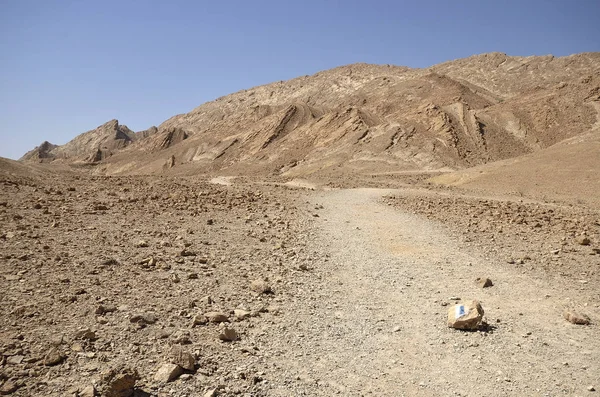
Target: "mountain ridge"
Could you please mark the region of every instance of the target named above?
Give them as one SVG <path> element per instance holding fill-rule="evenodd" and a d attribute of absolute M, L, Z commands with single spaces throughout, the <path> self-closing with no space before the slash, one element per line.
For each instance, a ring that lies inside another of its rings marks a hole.
<path fill-rule="evenodd" d="M 562 57 L 545 56 L 513 57 L 500 53 L 488 53 L 447 62 L 421 69 L 388 65 L 352 64 L 240 91 L 203 104 L 189 112 L 173 116 L 156 127 L 135 133 L 114 119 L 81 135 L 63 146 L 41 146 L 27 153 L 21 160 L 96 164 L 96 172 L 109 174 L 178 172 L 184 164 L 185 172 L 257 173 L 286 176 L 299 176 L 345 168 L 365 173 L 376 168 L 414 170 L 460 169 L 520 156 L 540 150 L 589 130 L 596 120 L 596 110 L 590 104 L 600 100 L 600 53 L 585 53 Z"/>

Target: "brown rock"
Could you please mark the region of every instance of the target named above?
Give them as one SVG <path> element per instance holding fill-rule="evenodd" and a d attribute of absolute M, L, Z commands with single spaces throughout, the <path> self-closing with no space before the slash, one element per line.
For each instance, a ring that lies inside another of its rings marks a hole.
<path fill-rule="evenodd" d="M 239 335 L 238 334 L 234 329 L 225 327 L 221 332 L 220 331 L 219 338 L 220 340 L 228 342 L 235 341 L 239 339 Z"/>
<path fill-rule="evenodd" d="M 581 236 L 577 238 L 576 241 L 579 245 L 587 246 L 591 244 L 591 242 L 589 238 L 585 236 Z"/>
<path fill-rule="evenodd" d="M 154 376 L 154 380 L 160 382 L 165 383 L 170 382 L 175 380 L 183 373 L 183 369 L 178 365 L 170 363 L 165 363 L 164 365 L 163 363 Z"/>
<path fill-rule="evenodd" d="M 237 320 L 243 320 L 250 317 L 251 316 L 251 312 L 245 310 L 239 309 L 235 309 L 234 311 L 234 315 Z"/>
<path fill-rule="evenodd" d="M 271 293 L 273 292 L 270 286 L 266 281 L 262 280 L 258 279 L 260 280 L 254 280 L 251 284 L 250 286 L 251 290 L 260 294 L 266 294 Z"/>
<path fill-rule="evenodd" d="M 117 311 L 117 310 L 116 306 L 112 305 L 100 305 L 96 308 L 95 313 L 98 315 L 104 315 L 104 314 L 113 312 Z"/>
<path fill-rule="evenodd" d="M 79 393 L 79 397 L 93 397 L 97 396 L 96 391 L 93 385 L 90 385 L 86 387 Z"/>
<path fill-rule="evenodd" d="M 563 313 L 563 317 L 568 321 L 573 324 L 580 325 L 588 325 L 590 324 L 590 320 L 588 316 L 584 314 L 578 313 L 574 311 L 570 310 L 565 310 Z"/>
<path fill-rule="evenodd" d="M 218 389 L 210 389 L 202 396 L 205 397 L 217 397 L 218 395 Z"/>
<path fill-rule="evenodd" d="M 19 387 L 17 384 L 11 381 L 6 382 L 0 386 L 0 395 L 8 395 L 13 393 L 17 391 Z"/>
<path fill-rule="evenodd" d="M 479 326 L 482 320 L 484 313 L 483 309 L 479 302 L 475 300 L 471 300 L 451 306 L 448 311 L 448 326 L 452 328 L 466 330 L 476 330 Z"/>
<path fill-rule="evenodd" d="M 95 340 L 96 336 L 95 332 L 88 328 L 84 328 L 86 329 L 81 329 L 75 333 L 75 339 Z"/>
<path fill-rule="evenodd" d="M 214 323 L 230 322 L 229 321 L 228 317 L 224 314 L 220 312 L 208 312 L 203 315 L 211 322 Z"/>
<path fill-rule="evenodd" d="M 57 348 L 51 348 L 44 357 L 43 364 L 47 366 L 51 366 L 59 364 L 63 361 L 65 357 L 62 354 Z"/>
<path fill-rule="evenodd" d="M 195 315 L 193 319 L 193 326 L 199 325 L 203 325 L 208 323 L 208 319 L 203 315 Z"/>
<path fill-rule="evenodd" d="M 170 355 L 170 362 L 179 366 L 185 370 L 194 371 L 195 367 L 195 359 L 193 355 L 188 352 L 184 351 L 180 348 L 176 346 L 172 348 Z"/>
<path fill-rule="evenodd" d="M 152 324 L 156 323 L 157 319 L 156 315 L 155 315 L 151 313 L 143 313 L 134 315 L 130 318 L 130 323 L 146 324 Z"/>
<path fill-rule="evenodd" d="M 98 391 L 102 397 L 128 397 L 133 396 L 136 381 L 140 379 L 138 372 L 134 369 L 122 366 L 118 367 L 112 368 L 102 374 L 100 381 L 98 384 Z"/>
<path fill-rule="evenodd" d="M 481 288 L 487 288 L 493 286 L 493 283 L 491 279 L 484 277 L 482 278 L 478 278 L 475 280 L 476 284 L 477 285 Z"/>

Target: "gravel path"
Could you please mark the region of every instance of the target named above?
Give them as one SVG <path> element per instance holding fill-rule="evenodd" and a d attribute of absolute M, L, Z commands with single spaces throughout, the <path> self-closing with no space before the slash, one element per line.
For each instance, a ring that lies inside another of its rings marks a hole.
<path fill-rule="evenodd" d="M 590 386 L 600 387 L 600 345 L 597 325 L 575 326 L 562 319 L 563 307 L 578 299 L 577 289 L 533 279 L 473 253 L 460 252 L 455 242 L 442 227 L 417 216 L 400 212 L 377 201 L 391 191 L 371 189 L 316 191 L 310 198 L 310 210 L 317 214 L 311 246 L 325 258 L 324 265 L 311 270 L 310 289 L 300 282 L 293 303 L 282 317 L 278 330 L 285 333 L 273 342 L 281 378 L 274 381 L 273 395 L 288 396 L 293 388 L 295 395 L 365 395 L 388 396 L 411 395 L 435 396 L 446 395 L 586 395 Z M 489 332 L 461 332 L 446 327 L 447 306 L 455 303 L 453 298 L 480 299 L 486 312 L 486 318 L 491 327 Z M 477 288 L 473 280 L 483 276 L 490 277 L 496 285 L 486 289 Z M 598 302 L 589 302 L 591 310 L 598 311 Z"/>

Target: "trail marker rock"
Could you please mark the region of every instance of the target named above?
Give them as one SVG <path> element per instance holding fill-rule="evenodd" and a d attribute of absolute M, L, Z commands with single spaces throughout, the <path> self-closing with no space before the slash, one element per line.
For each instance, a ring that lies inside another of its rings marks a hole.
<path fill-rule="evenodd" d="M 452 328 L 464 330 L 476 330 L 481 323 L 484 314 L 484 310 L 479 302 L 475 300 L 471 300 L 451 306 L 448 311 L 448 326 Z"/>

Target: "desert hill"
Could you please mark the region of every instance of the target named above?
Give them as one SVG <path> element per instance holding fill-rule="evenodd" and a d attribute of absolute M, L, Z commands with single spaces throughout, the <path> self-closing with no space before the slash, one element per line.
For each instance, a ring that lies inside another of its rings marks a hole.
<path fill-rule="evenodd" d="M 204 104 L 188 113 L 172 117 L 157 127 L 136 133 L 114 120 L 81 135 L 64 145 L 56 147 L 46 142 L 23 157 L 26 161 L 57 161 L 95 164 L 98 172 L 111 174 L 186 173 L 266 174 L 293 177 L 348 170 L 357 173 L 402 170 L 457 170 L 536 152 L 591 129 L 597 113 L 593 105 L 600 99 L 600 53 L 579 54 L 566 57 L 511 57 L 497 52 L 448 62 L 424 70 L 386 65 L 355 64 L 241 91 Z"/>

